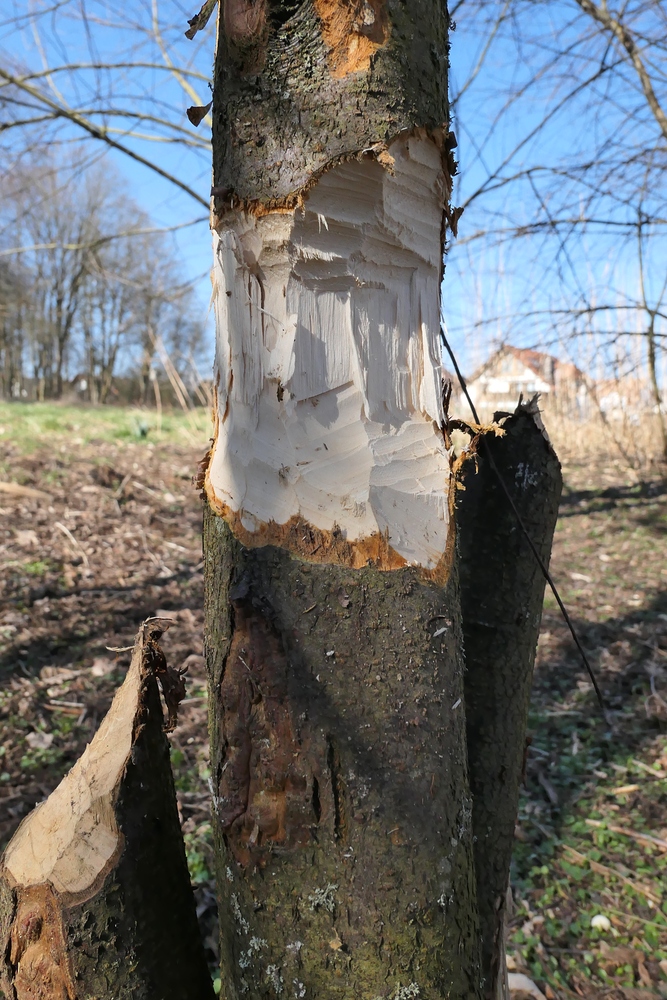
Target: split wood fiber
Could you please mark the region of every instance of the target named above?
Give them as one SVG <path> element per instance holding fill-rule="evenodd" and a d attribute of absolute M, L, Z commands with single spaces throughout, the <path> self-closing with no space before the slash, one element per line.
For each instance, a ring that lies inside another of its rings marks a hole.
<path fill-rule="evenodd" d="M 368 559 L 368 539 L 386 537 L 395 566 L 409 564 L 435 569 L 447 544 L 449 460 L 440 428 L 443 422 L 439 338 L 442 210 L 447 196 L 441 149 L 430 135 L 414 134 L 390 144 L 391 172 L 372 158 L 333 166 L 305 196 L 303 208 L 259 217 L 240 211 L 227 214 L 216 235 L 213 280 L 218 335 L 216 357 L 216 435 L 207 477 L 210 500 L 226 518 L 238 521 L 234 530 L 285 546 L 292 532 L 276 535 L 275 525 L 286 526 L 295 518 L 330 536 L 337 527 L 354 549 L 361 549 L 360 566 Z"/>
<path fill-rule="evenodd" d="M 168 622 L 149 619 L 138 632 L 129 671 L 93 741 L 53 793 L 25 818 L 5 851 L 0 869 L 0 925 L 1 985 L 7 1000 L 209 1000 L 213 994 L 198 928 L 180 826 L 156 674 L 168 673 L 158 641 Z"/>
<path fill-rule="evenodd" d="M 440 283 L 454 164 L 447 106 L 448 14 L 440 0 L 415 0 L 408 10 L 400 0 L 225 0 L 219 21 L 213 100 L 214 230 L 213 298 L 217 324 L 215 438 L 205 483 L 210 503 L 248 547 L 271 543 L 304 555 L 294 536 L 303 534 L 310 557 L 329 562 L 323 552 L 340 552 L 340 538 L 350 549 L 349 565 L 362 568 L 370 559 L 387 570 L 410 564 L 442 575 L 449 537 L 448 458 L 440 429 L 443 422 L 439 336 Z"/>
<path fill-rule="evenodd" d="M 472 794 L 478 905 L 481 926 L 486 997 L 495 997 L 499 978 L 505 976 L 503 931 L 506 896 L 524 756 L 528 708 L 545 585 L 544 577 L 498 479 L 499 472 L 544 563 L 548 565 L 562 484 L 560 464 L 542 428 L 535 401 L 518 407 L 513 415 L 494 415 L 505 435 L 484 434 L 460 472 L 456 509 L 460 563 L 460 584 L 466 666 L 465 691 L 469 767 Z M 497 469 L 492 467 L 488 454 L 492 455 Z"/>

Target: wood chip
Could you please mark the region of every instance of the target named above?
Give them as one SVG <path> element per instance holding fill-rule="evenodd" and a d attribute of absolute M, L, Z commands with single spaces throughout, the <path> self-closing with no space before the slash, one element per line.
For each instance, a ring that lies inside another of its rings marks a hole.
<path fill-rule="evenodd" d="M 329 942 L 329 946 L 332 950 L 336 951 L 342 949 L 343 943 L 338 934 L 334 928 L 333 936 Z"/>
<path fill-rule="evenodd" d="M 636 784 L 629 784 L 627 785 L 623 785 L 611 790 L 613 795 L 626 795 L 640 790 L 640 786 Z"/>
<path fill-rule="evenodd" d="M 45 710 L 52 712 L 59 712 L 65 715 L 79 718 L 81 710 L 84 706 L 77 708 L 71 708 L 60 705 L 50 704 L 52 703 L 47 703 L 42 706 Z"/>
<path fill-rule="evenodd" d="M 546 1000 L 544 995 L 530 978 L 524 974 L 513 972 L 508 972 L 508 984 L 509 992 L 511 997 L 528 996 L 533 997 L 537 1000 Z"/>
<path fill-rule="evenodd" d="M 664 779 L 667 775 L 664 771 L 659 770 L 646 764 L 639 760 L 632 758 L 632 763 L 637 767 L 657 778 Z"/>
<path fill-rule="evenodd" d="M 0 481 L 0 492 L 19 497 L 25 497 L 37 499 L 51 500 L 52 496 L 42 491 L 31 487 L 23 486 L 17 483 Z"/>
<path fill-rule="evenodd" d="M 644 834 L 624 827 L 612 824 L 606 824 L 598 820 L 585 819 L 587 825 L 597 828 L 605 828 L 610 831 L 624 835 L 641 842 L 645 842 L 658 847 L 663 851 L 667 851 L 667 841 L 648 834 Z"/>

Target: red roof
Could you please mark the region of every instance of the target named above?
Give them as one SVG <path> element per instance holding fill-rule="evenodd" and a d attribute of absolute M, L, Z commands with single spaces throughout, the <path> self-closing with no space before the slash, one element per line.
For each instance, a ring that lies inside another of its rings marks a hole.
<path fill-rule="evenodd" d="M 584 373 L 573 364 L 569 362 L 562 362 L 555 356 L 529 348 L 519 348 L 505 344 L 498 348 L 476 372 L 470 376 L 470 381 L 474 381 L 478 377 L 493 363 L 495 359 L 504 354 L 510 354 L 545 381 L 552 383 L 557 371 L 559 380 L 566 380 L 570 379 L 585 381 Z"/>

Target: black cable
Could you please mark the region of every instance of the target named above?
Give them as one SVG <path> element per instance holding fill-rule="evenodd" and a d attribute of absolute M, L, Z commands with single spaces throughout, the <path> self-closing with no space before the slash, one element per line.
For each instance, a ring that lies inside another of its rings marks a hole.
<path fill-rule="evenodd" d="M 491 467 L 513 511 L 519 526 L 558 605 L 591 680 L 605 720 L 611 726 L 613 721 L 609 717 L 597 679 L 562 599 L 548 569 L 533 542 L 512 496 L 497 466 L 490 448 L 486 447 L 486 443 L 482 435 L 480 442 L 484 448 Z M 441 324 L 440 333 L 442 342 L 450 357 L 457 377 L 471 410 L 475 422 L 479 425 L 480 420 L 455 356 L 450 346 L 443 326 Z"/>

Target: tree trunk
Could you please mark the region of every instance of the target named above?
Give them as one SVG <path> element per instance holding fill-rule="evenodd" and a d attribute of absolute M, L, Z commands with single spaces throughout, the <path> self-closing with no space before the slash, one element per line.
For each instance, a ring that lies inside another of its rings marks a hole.
<path fill-rule="evenodd" d="M 181 833 L 156 677 L 160 679 L 171 715 L 183 680 L 167 668 L 157 640 L 168 623 L 153 619 L 141 626 L 128 674 L 94 740 L 55 791 L 24 820 L 5 851 L 0 870 L 0 984 L 8 1000 L 213 1000 L 213 992 L 199 933 Z"/>
<path fill-rule="evenodd" d="M 207 589 L 207 652 L 211 697 L 211 759 L 217 820 L 223 996 L 340 998 L 474 998 L 482 994 L 463 697 L 462 641 L 449 490 L 449 457 L 443 441 L 439 325 L 443 246 L 453 168 L 447 124 L 447 11 L 440 0 L 347 2 L 332 0 L 304 2 L 228 0 L 221 11 L 214 93 L 214 293 L 217 324 L 216 436 L 203 481 L 208 501 L 204 534 Z"/>
<path fill-rule="evenodd" d="M 469 795 L 467 790 L 461 649 L 454 577 L 428 580 L 419 568 L 389 568 L 381 553 L 364 567 L 352 568 L 352 546 L 337 535 L 332 541 L 303 521 L 293 534 L 301 553 L 277 545 L 250 547 L 237 539 L 224 518 L 208 511 L 205 524 L 207 588 L 207 646 L 213 703 L 211 755 L 216 782 L 222 934 L 222 976 L 226 997 L 288 995 L 319 998 L 392 996 L 475 997 L 479 989 Z"/>
<path fill-rule="evenodd" d="M 650 324 L 647 333 L 649 374 L 654 404 L 654 411 L 657 416 L 661 440 L 661 452 L 660 459 L 663 463 L 667 463 L 667 423 L 663 406 L 662 397 L 657 373 L 656 354 L 655 315 L 652 315 Z"/>
<path fill-rule="evenodd" d="M 493 460 L 543 561 L 548 564 L 562 483 L 559 463 L 542 429 L 535 401 L 518 407 L 514 415 L 498 419 L 504 436 L 486 433 L 476 447 L 475 457 L 463 464 L 457 508 L 464 643 L 466 654 L 465 696 L 471 790 L 473 795 L 473 824 L 485 994 L 493 998 L 504 971 L 504 915 L 520 785 L 526 749 L 524 741 L 534 661 L 541 617 L 545 580 L 493 468 Z"/>

